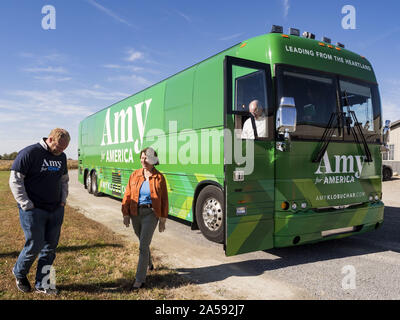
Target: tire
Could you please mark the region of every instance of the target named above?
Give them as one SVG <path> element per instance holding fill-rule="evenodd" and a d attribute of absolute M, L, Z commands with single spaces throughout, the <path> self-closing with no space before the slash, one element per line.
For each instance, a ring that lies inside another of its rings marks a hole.
<path fill-rule="evenodd" d="M 91 194 L 92 193 L 92 189 L 91 174 L 88 172 L 86 176 L 85 182 L 85 186 L 88 192 L 89 193 Z"/>
<path fill-rule="evenodd" d="M 223 243 L 224 241 L 225 220 L 224 205 L 224 199 L 222 190 L 216 186 L 212 185 L 208 185 L 201 191 L 197 199 L 196 204 L 196 218 L 198 226 L 204 236 L 209 240 L 218 243 Z"/>
<path fill-rule="evenodd" d="M 386 181 L 391 179 L 392 175 L 392 171 L 390 167 L 384 166 L 383 165 L 382 171 L 383 181 Z"/>
<path fill-rule="evenodd" d="M 91 190 L 94 196 L 99 197 L 97 196 L 101 196 L 102 193 L 98 191 L 97 175 L 96 171 L 94 171 L 92 172 L 91 183 Z"/>

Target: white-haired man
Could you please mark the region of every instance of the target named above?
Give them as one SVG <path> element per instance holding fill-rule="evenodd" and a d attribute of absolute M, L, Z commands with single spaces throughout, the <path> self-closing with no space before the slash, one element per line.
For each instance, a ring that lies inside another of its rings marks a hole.
<path fill-rule="evenodd" d="M 242 132 L 241 137 L 243 139 L 255 139 L 255 137 L 262 137 L 266 137 L 266 119 L 264 115 L 264 111 L 261 105 L 258 100 L 252 100 L 249 105 L 249 111 L 254 118 L 254 124 L 255 128 L 253 128 L 252 117 L 248 118 L 244 123 Z M 256 136 L 255 135 L 254 130 L 256 128 Z"/>

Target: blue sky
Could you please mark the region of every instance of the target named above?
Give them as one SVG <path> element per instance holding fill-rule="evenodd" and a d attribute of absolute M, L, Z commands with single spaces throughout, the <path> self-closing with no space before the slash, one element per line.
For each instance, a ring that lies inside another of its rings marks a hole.
<path fill-rule="evenodd" d="M 373 66 L 379 83 L 384 119 L 400 120 L 400 64 L 397 59 L 400 54 L 400 2 L 396 0 L 379 1 L 348 1 L 290 0 L 238 1 L 213 0 L 193 1 L 155 0 L 151 1 L 105 0 L 1 0 L 0 5 L 0 37 L 2 45 L 0 52 L 0 154 L 16 151 L 45 137 L 53 127 L 63 127 L 70 131 L 73 140 L 66 152 L 68 157 L 77 159 L 77 146 L 78 124 L 85 117 L 210 56 L 248 38 L 269 32 L 272 24 L 283 25 L 286 32 L 290 26 L 315 33 L 317 39 L 326 36 L 332 39 L 332 43 L 341 42 L 349 49 L 367 57 Z M 51 4 L 56 10 L 56 29 L 44 30 L 42 26 L 42 7 Z M 342 7 L 351 4 L 356 10 L 356 29 L 342 29 Z"/>

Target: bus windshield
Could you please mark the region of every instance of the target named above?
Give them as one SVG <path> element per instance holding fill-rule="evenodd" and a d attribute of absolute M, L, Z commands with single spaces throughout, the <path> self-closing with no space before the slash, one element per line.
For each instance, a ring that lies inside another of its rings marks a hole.
<path fill-rule="evenodd" d="M 370 84 L 357 83 L 347 80 L 340 79 L 339 81 L 340 91 L 342 110 L 350 120 L 346 125 L 350 127 L 355 127 L 355 120 L 351 118 L 350 112 L 354 112 L 356 119 L 360 125 L 363 133 L 367 141 L 372 142 L 380 142 L 380 130 L 381 126 L 380 113 L 380 104 L 377 87 L 369 85 Z M 344 140 L 353 140 L 352 136 L 348 134 L 346 129 L 345 131 Z"/>
<path fill-rule="evenodd" d="M 320 139 L 323 134 L 332 114 L 338 112 L 343 112 L 346 117 L 351 118 L 350 111 L 354 111 L 357 119 L 361 126 L 364 135 L 367 141 L 372 142 L 379 142 L 380 122 L 380 108 L 377 88 L 369 84 L 357 83 L 340 77 L 338 82 L 336 76 L 302 70 L 295 68 L 284 68 L 280 67 L 277 74 L 278 92 L 278 101 L 283 97 L 294 97 L 297 113 L 297 117 L 296 132 L 293 132 L 292 136 L 298 139 Z M 336 121 L 331 125 L 339 130 L 333 131 L 332 140 L 339 140 L 354 141 L 354 136 L 346 126 L 350 128 L 355 126 L 355 120 L 348 120 L 346 123 L 340 124 Z M 340 94 L 341 98 L 340 105 L 338 103 L 338 83 L 340 87 Z M 341 126 L 343 130 L 337 128 Z"/>

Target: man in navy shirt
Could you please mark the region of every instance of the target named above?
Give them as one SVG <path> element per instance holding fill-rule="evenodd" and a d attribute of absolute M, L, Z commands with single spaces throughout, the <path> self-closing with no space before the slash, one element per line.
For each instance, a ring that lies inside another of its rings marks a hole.
<path fill-rule="evenodd" d="M 59 238 L 64 215 L 64 209 L 68 192 L 68 175 L 66 155 L 63 151 L 67 148 L 70 141 L 70 134 L 64 129 L 57 128 L 52 130 L 47 138 L 43 138 L 39 143 L 26 147 L 19 152 L 12 165 L 9 183 L 11 190 L 18 205 L 21 225 L 26 239 L 25 245 L 18 258 L 12 271 L 16 279 L 17 288 L 23 292 L 31 292 L 31 287 L 27 277 L 28 271 L 39 254 L 36 276 L 35 287 L 36 291 L 48 294 L 58 294 L 53 282 L 49 284 L 49 274 L 52 269 L 52 265 L 56 255 L 55 253 Z"/>

